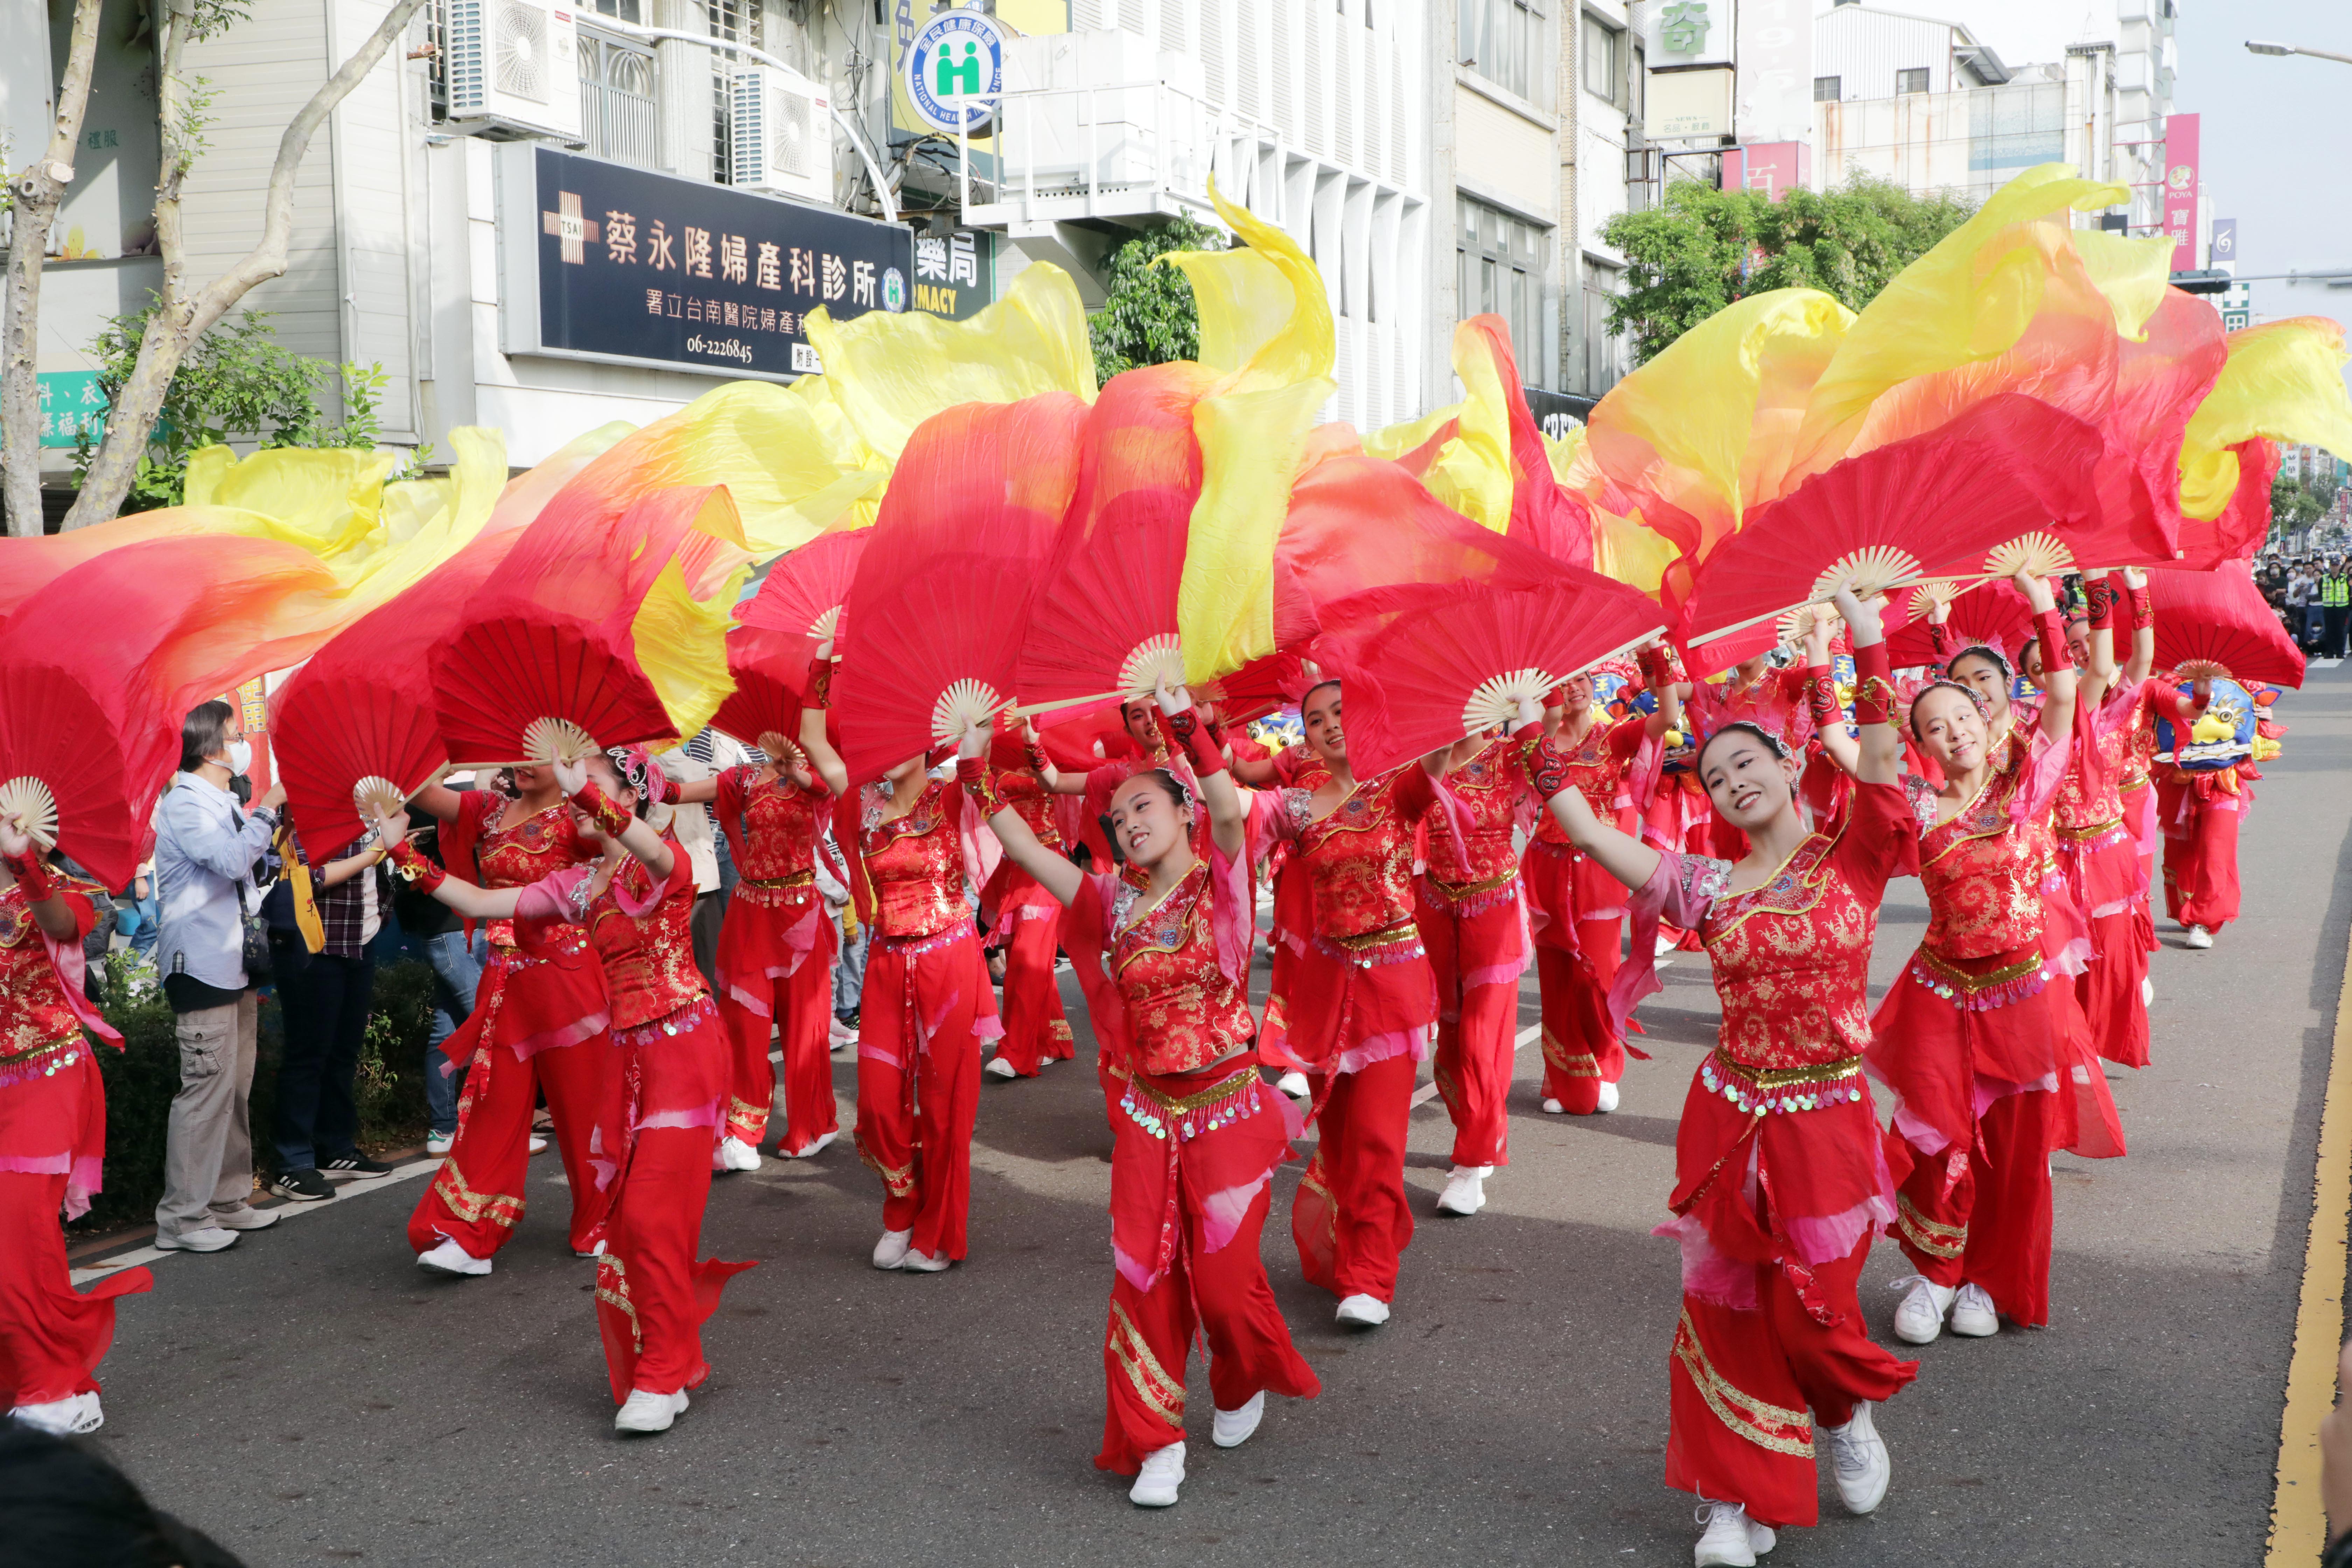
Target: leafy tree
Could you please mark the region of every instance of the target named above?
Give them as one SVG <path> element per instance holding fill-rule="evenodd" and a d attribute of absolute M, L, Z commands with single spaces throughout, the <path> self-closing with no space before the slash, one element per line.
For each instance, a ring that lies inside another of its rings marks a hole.
<path fill-rule="evenodd" d="M 188 455 L 199 447 L 237 442 L 266 447 L 373 447 L 381 430 L 378 405 L 387 376 L 380 365 L 331 367 L 278 343 L 264 312 L 247 311 L 212 329 L 180 362 L 168 384 L 121 510 L 133 512 L 182 503 Z M 152 309 L 113 318 L 89 347 L 110 417 L 134 372 L 152 316 Z M 341 423 L 326 423 L 320 397 L 331 373 L 340 376 L 346 416 Z M 77 440 L 76 476 L 79 484 L 92 464 L 95 444 L 86 426 Z"/>
<path fill-rule="evenodd" d="M 1114 374 L 1139 366 L 1197 358 L 1199 348 L 1198 311 L 1192 286 L 1180 267 L 1153 264 L 1157 258 L 1175 251 L 1224 249 L 1229 243 L 1223 232 L 1187 216 L 1123 242 L 1111 252 L 1103 269 L 1108 298 L 1089 321 L 1089 332 L 1098 381 L 1107 383 Z"/>
<path fill-rule="evenodd" d="M 1626 289 L 1611 306 L 1610 330 L 1630 337 L 1638 362 L 1647 362 L 1699 321 L 1742 298 L 1786 287 L 1820 289 L 1856 311 L 1868 303 L 1894 276 L 1972 216 L 1975 204 L 1949 192 L 1921 197 L 1891 182 L 1858 174 L 1831 191 L 1790 190 L 1777 203 L 1759 192 L 1717 190 L 1690 180 L 1669 184 L 1658 209 L 1617 215 L 1603 227 L 1603 238 L 1628 257 Z"/>
<path fill-rule="evenodd" d="M 2327 481 L 2324 491 L 2315 484 L 2307 485 L 2283 476 L 2274 477 L 2272 494 L 2273 534 L 2307 529 L 2326 514 L 2332 500 L 2335 488 L 2332 481 Z"/>

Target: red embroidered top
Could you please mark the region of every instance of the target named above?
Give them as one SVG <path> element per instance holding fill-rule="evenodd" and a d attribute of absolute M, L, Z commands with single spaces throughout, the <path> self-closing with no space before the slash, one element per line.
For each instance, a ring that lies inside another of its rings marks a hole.
<path fill-rule="evenodd" d="M 2129 761 L 2137 709 L 2137 694 L 2126 686 L 2111 690 L 2098 710 L 2077 708 L 2070 762 L 2053 808 L 2053 823 L 2060 837 L 2080 839 L 2118 825 L 2122 815 L 2121 789 L 2124 773 Z"/>
<path fill-rule="evenodd" d="M 1298 787 L 1312 791 L 1329 776 L 1328 769 L 1318 756 L 1302 743 L 1294 743 L 1275 753 L 1270 760 L 1278 784 L 1283 787 Z"/>
<path fill-rule="evenodd" d="M 449 869 L 462 878 L 478 867 L 480 886 L 494 889 L 527 887 L 561 869 L 597 858 L 597 850 L 579 834 L 568 803 L 562 802 L 499 828 L 491 826 L 508 802 L 495 792 L 478 790 L 460 793 L 459 834 L 452 836 L 473 846 L 474 868 L 464 866 L 459 849 L 451 855 Z M 488 925 L 488 940 L 497 946 L 511 949 L 517 944 L 511 921 L 494 921 Z"/>
<path fill-rule="evenodd" d="M 2023 742 L 2014 730 L 2006 746 L 2008 767 L 1990 773 L 1975 797 L 1947 821 L 1937 823 L 1940 805 L 1935 788 L 1915 776 L 1905 779 L 1918 837 L 1920 876 L 1928 896 L 1931 919 L 1921 946 L 1937 957 L 1952 961 L 1981 960 L 2023 949 L 2039 942 L 2045 924 L 2042 881 L 2053 851 L 2046 819 L 2065 775 L 2071 747 L 2053 743 L 2037 730 Z"/>
<path fill-rule="evenodd" d="M 694 960 L 690 924 L 697 895 L 690 858 L 672 835 L 663 834 L 674 862 L 669 876 L 657 885 L 648 868 L 635 858 L 626 859 L 609 885 L 588 909 L 584 922 L 606 972 L 613 1026 L 615 1030 L 654 1024 L 698 1001 L 707 992 Z"/>
<path fill-rule="evenodd" d="M 13 885 L 0 894 L 0 1075 L 14 1076 L 7 1069 L 26 1068 L 54 1050 L 81 1042 L 79 1019 L 68 1002 L 48 952 L 21 886 Z M 63 895 L 77 924 L 74 936 L 65 940 L 78 944 L 95 922 L 92 897 L 102 889 L 51 868 L 50 875 L 56 890 Z"/>
<path fill-rule="evenodd" d="M 1277 836 L 1296 841 L 1297 854 L 1311 874 L 1316 935 L 1339 942 L 1391 932 L 1402 924 L 1412 934 L 1416 907 L 1411 885 L 1416 826 L 1437 803 L 1437 790 L 1426 770 L 1416 761 L 1360 785 L 1339 807 L 1317 819 L 1310 790 L 1286 788 L 1271 826 Z"/>
<path fill-rule="evenodd" d="M 1610 725 L 1596 711 L 1593 722 L 1572 748 L 1548 737 L 1542 743 L 1567 758 L 1570 779 L 1583 792 L 1596 816 L 1603 822 L 1613 821 L 1626 786 L 1627 774 L 1645 736 L 1647 717 L 1634 714 Z M 1564 848 L 1572 848 L 1565 833 L 1549 811 L 1541 813 L 1534 836 L 1536 842 Z"/>
<path fill-rule="evenodd" d="M 1736 673 L 1722 682 L 1695 682 L 1687 706 L 1697 734 L 1711 735 L 1729 722 L 1752 721 L 1780 736 L 1792 751 L 1801 750 L 1815 731 L 1808 693 L 1811 673 L 1803 665 L 1763 671 L 1755 681 L 1735 688 Z"/>
<path fill-rule="evenodd" d="M 1056 796 L 1047 791 L 1034 773 L 1025 769 L 1002 770 L 992 768 L 992 785 L 997 795 L 1026 825 L 1043 847 L 1061 853 L 1066 847 L 1056 818 Z"/>
<path fill-rule="evenodd" d="M 969 917 L 970 910 L 962 895 L 965 868 L 959 832 L 960 785 L 952 780 L 927 780 L 914 805 L 904 815 L 886 822 L 882 815 L 885 798 L 875 785 L 866 787 L 858 844 L 875 900 L 875 929 L 885 938 L 906 939 L 933 935 Z"/>
<path fill-rule="evenodd" d="M 1457 895 L 1475 884 L 1498 885 L 1517 874 L 1513 835 L 1527 790 L 1524 773 L 1510 740 L 1498 737 L 1447 776 L 1447 786 L 1460 805 L 1459 837 L 1433 826 L 1426 837 L 1426 863 L 1430 879 Z"/>
<path fill-rule="evenodd" d="M 1762 887 L 1737 894 L 1726 892 L 1734 865 L 1729 861 L 1669 852 L 1634 900 L 1637 919 L 1654 927 L 1658 917 L 1699 933 L 1707 950 L 1722 1009 L 1718 1051 L 1740 1067 L 1763 1072 L 1823 1067 L 1858 1058 L 1872 1040 L 1866 986 L 1877 912 L 1907 830 L 1905 792 L 1892 784 L 1858 785 L 1853 813 L 1839 835 L 1812 834 Z M 1655 952 L 1637 923 L 1632 968 L 1649 970 Z"/>
<path fill-rule="evenodd" d="M 1106 963 L 1120 995 L 1136 1065 L 1150 1075 L 1192 1073 L 1250 1047 L 1256 1030 L 1245 996 L 1250 934 L 1245 912 L 1251 909 L 1244 858 L 1201 859 L 1159 904 L 1147 907 L 1144 893 L 1111 877 L 1090 876 L 1089 896 L 1108 911 L 1103 946 Z"/>
<path fill-rule="evenodd" d="M 749 895 L 755 902 L 771 903 L 813 884 L 815 854 L 831 798 L 824 787 L 803 788 L 783 775 L 760 784 L 756 766 L 740 764 L 717 773 L 714 809 L 729 837 L 740 877 L 737 896 Z"/>

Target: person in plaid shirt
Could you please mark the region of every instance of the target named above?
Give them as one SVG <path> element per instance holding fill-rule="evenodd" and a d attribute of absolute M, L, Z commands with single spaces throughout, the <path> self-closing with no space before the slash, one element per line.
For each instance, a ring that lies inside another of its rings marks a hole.
<path fill-rule="evenodd" d="M 326 1176 L 379 1175 L 392 1167 L 362 1155 L 356 1144 L 355 1073 L 372 1002 L 374 964 L 370 952 L 388 897 L 380 868 L 383 852 L 370 835 L 345 846 L 321 868 L 311 872 L 312 898 L 324 939 L 315 952 L 299 926 L 272 924 L 271 940 L 274 972 L 284 1019 L 284 1052 L 279 1070 L 275 1121 L 276 1171 L 268 1185 L 274 1194 L 296 1201 L 315 1201 L 333 1195 Z M 309 866 L 296 837 L 287 835 L 289 860 Z"/>

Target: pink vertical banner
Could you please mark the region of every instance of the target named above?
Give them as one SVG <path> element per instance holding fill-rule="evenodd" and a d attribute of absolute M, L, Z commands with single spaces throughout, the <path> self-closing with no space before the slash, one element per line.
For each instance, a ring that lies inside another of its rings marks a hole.
<path fill-rule="evenodd" d="M 2195 113 L 2175 113 L 2168 118 L 2165 146 L 2164 229 L 2176 242 L 2170 267 L 2175 273 L 2199 268 L 2197 229 L 2200 186 L 2200 116 Z"/>

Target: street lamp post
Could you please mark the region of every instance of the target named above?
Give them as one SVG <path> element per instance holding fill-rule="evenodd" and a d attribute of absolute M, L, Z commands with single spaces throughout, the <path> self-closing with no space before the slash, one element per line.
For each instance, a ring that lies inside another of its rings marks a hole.
<path fill-rule="evenodd" d="M 2260 55 L 2283 57 L 2299 55 L 2326 59 L 2340 63 L 2352 64 L 2352 55 L 2348 55 L 2293 45 L 2249 39 L 2243 46 L 2251 52 Z"/>

